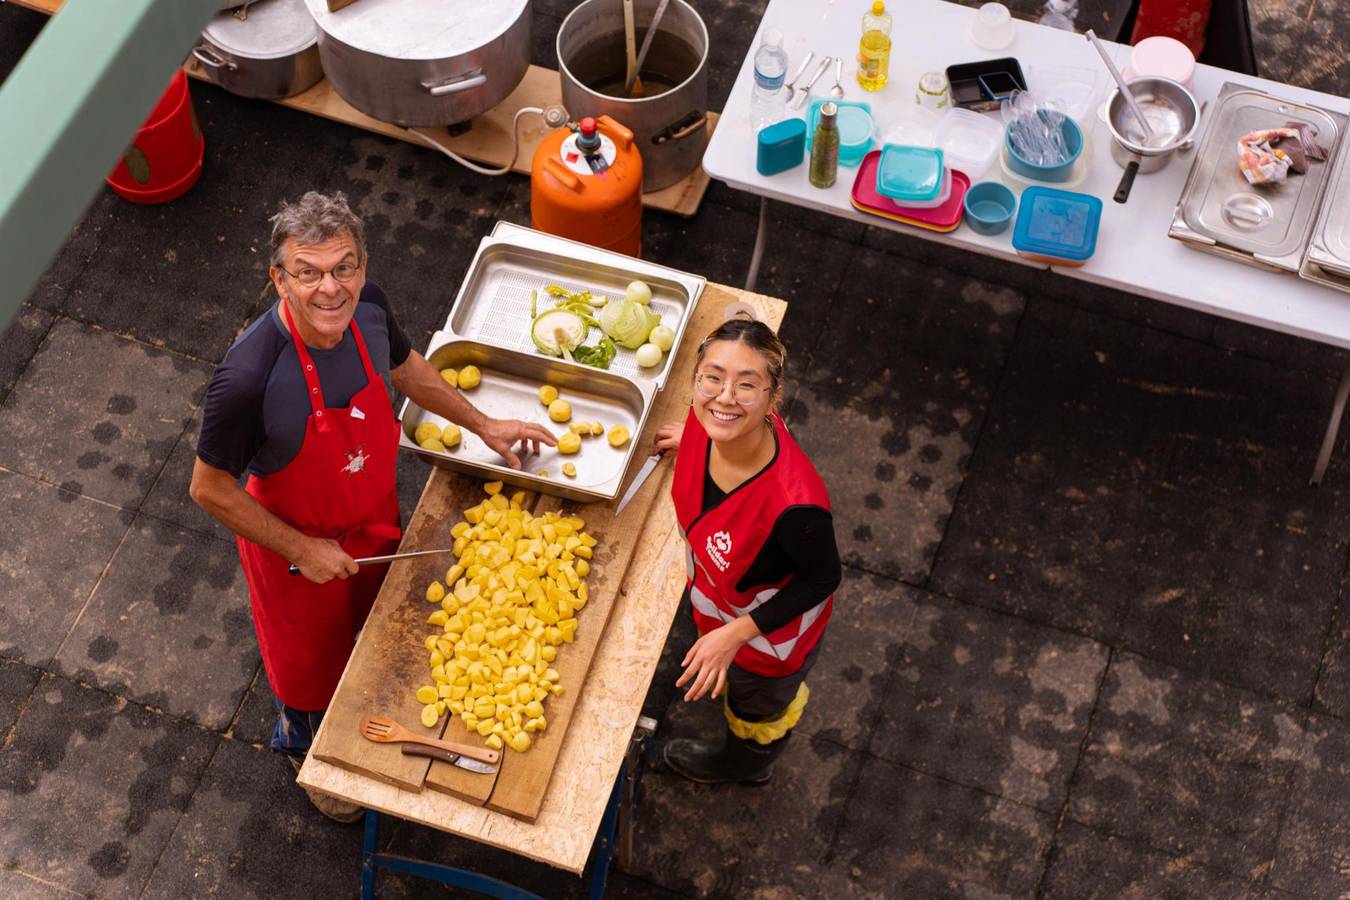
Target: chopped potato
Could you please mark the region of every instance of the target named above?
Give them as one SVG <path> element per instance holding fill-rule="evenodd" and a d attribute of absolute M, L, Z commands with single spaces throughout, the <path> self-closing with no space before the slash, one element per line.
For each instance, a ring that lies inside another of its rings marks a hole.
<path fill-rule="evenodd" d="M 477 387 L 481 382 L 481 372 L 477 366 L 469 365 L 464 367 L 458 372 L 457 385 L 460 390 L 469 390 Z"/>
<path fill-rule="evenodd" d="M 415 428 L 413 437 L 416 443 L 420 445 L 432 439 L 440 441 L 442 438 L 442 428 L 433 422 L 422 422 Z"/>
<path fill-rule="evenodd" d="M 572 412 L 571 405 L 568 401 L 560 399 L 554 399 L 548 406 L 548 415 L 551 420 L 558 423 L 563 423 L 568 422 L 571 418 Z"/>
<path fill-rule="evenodd" d="M 557 449 L 560 454 L 570 455 L 578 452 L 581 445 L 581 440 L 578 434 L 568 431 L 559 436 L 557 440 Z"/>
<path fill-rule="evenodd" d="M 538 391 L 538 398 L 541 404 L 547 407 L 559 397 L 559 391 L 555 386 L 548 384 L 543 384 Z"/>
<path fill-rule="evenodd" d="M 599 543 L 584 531 L 584 519 L 551 511 L 537 516 L 522 508 L 524 496 L 520 491 L 508 501 L 499 482 L 485 485 L 486 499 L 464 511 L 464 520 L 451 527 L 458 561 L 445 572 L 445 583 L 435 582 L 425 590 L 428 599 L 440 589 L 440 606 L 427 617 L 434 633 L 425 637 L 422 647 L 428 652 L 431 680 L 416 691 L 424 725 L 432 728 L 446 711 L 456 716 L 490 747 L 524 752 L 546 727 L 546 700 L 565 691 L 555 664 L 559 647 L 574 641 L 578 625 L 577 612 L 586 606 L 590 548 Z"/>
<path fill-rule="evenodd" d="M 615 448 L 620 448 L 627 444 L 630 438 L 629 430 L 624 425 L 615 425 L 608 431 L 608 443 Z"/>
<path fill-rule="evenodd" d="M 458 381 L 458 371 L 451 367 L 440 370 L 440 376 L 450 387 L 454 388 L 459 386 Z"/>
<path fill-rule="evenodd" d="M 445 448 L 449 449 L 459 445 L 461 438 L 461 429 L 456 425 L 452 423 L 448 423 L 444 428 L 441 440 Z"/>
<path fill-rule="evenodd" d="M 575 464 L 569 462 L 563 464 L 562 469 L 564 475 L 569 478 L 575 478 L 577 474 L 577 470 Z"/>

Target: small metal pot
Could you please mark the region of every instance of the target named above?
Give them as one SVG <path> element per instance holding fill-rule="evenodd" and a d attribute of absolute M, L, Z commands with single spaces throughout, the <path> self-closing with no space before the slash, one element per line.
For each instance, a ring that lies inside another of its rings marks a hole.
<path fill-rule="evenodd" d="M 1190 144 L 1199 122 L 1199 107 L 1193 96 L 1182 84 L 1158 76 L 1133 79 L 1129 84 L 1134 100 L 1140 107 L 1153 133 L 1153 140 L 1146 143 L 1141 129 L 1119 89 L 1113 91 L 1108 101 L 1107 124 L 1113 139 L 1111 149 L 1113 159 L 1126 170 L 1113 198 L 1117 203 L 1126 203 L 1137 173 L 1148 173 L 1162 169 L 1176 151 Z"/>
<path fill-rule="evenodd" d="M 302 0 L 254 0 L 242 17 L 234 12 L 221 13 L 214 17 L 202 32 L 201 41 L 192 53 L 210 81 L 235 94 L 256 99 L 278 99 L 304 92 L 323 77 L 317 44 L 318 29 Z"/>
<path fill-rule="evenodd" d="M 707 65 L 709 49 L 708 31 L 698 13 L 685 0 L 670 0 L 639 76 L 645 88 L 641 96 L 619 97 L 626 74 L 623 8 L 619 0 L 586 0 L 573 9 L 558 28 L 557 49 L 563 103 L 572 119 L 608 115 L 634 132 L 636 145 L 643 159 L 643 190 L 648 193 L 675 184 L 699 167 L 710 136 L 707 126 Z M 635 0 L 634 9 L 639 45 L 654 16 L 659 0 Z"/>
<path fill-rule="evenodd" d="M 450 3 L 445 0 L 360 0 L 335 13 L 329 12 L 326 0 L 305 0 L 320 30 L 319 45 L 323 68 L 333 89 L 355 108 L 379 120 L 410 127 L 449 125 L 465 121 L 498 105 L 515 90 L 529 68 L 531 43 L 531 0 L 480 0 Z"/>

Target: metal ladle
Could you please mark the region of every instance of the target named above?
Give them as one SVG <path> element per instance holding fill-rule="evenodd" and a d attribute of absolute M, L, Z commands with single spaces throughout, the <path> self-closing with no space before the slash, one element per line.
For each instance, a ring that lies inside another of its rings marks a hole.
<path fill-rule="evenodd" d="M 1116 82 L 1123 98 L 1126 102 L 1130 111 L 1140 126 L 1145 146 L 1152 144 L 1155 139 L 1153 131 L 1136 102 L 1130 88 L 1104 47 L 1091 28 L 1084 33 L 1101 57 L 1108 70 Z"/>

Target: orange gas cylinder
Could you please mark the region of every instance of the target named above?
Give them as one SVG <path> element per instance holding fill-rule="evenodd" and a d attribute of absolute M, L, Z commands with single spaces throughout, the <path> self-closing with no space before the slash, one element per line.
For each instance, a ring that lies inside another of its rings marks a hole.
<path fill-rule="evenodd" d="M 533 228 L 635 257 L 641 253 L 642 181 L 642 161 L 631 131 L 604 114 L 597 119 L 583 117 L 576 132 L 564 126 L 545 137 L 533 156 L 531 175 L 531 220 Z"/>

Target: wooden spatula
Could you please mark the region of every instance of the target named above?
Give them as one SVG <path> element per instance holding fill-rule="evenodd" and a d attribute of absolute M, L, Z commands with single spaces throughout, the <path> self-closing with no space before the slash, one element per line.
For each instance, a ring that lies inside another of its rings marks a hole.
<path fill-rule="evenodd" d="M 355 0 L 327 0 L 327 4 L 329 12 L 335 12 L 355 2 Z"/>
<path fill-rule="evenodd" d="M 429 738 L 415 734 L 392 720 L 384 717 L 368 717 L 361 722 L 361 734 L 369 740 L 379 742 L 397 742 L 414 743 L 436 748 L 494 765 L 500 761 L 500 752 L 489 748 L 475 746 Z"/>
<path fill-rule="evenodd" d="M 625 83 L 633 85 L 626 93 L 631 92 L 642 93 L 641 82 L 637 75 L 637 50 L 635 25 L 634 0 L 623 0 L 623 10 L 625 30 L 626 54 L 626 76 Z"/>

